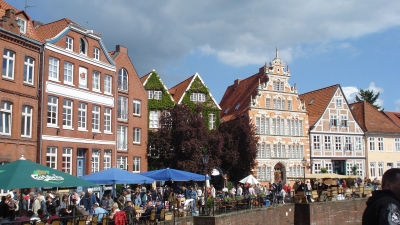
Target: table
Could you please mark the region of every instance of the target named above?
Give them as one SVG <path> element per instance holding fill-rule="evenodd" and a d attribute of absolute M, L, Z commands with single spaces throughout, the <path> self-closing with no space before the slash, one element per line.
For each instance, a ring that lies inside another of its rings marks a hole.
<path fill-rule="evenodd" d="M 136 212 L 137 213 L 136 216 L 138 219 L 141 215 L 141 214 L 145 212 L 145 210 L 141 209 L 137 209 Z"/>

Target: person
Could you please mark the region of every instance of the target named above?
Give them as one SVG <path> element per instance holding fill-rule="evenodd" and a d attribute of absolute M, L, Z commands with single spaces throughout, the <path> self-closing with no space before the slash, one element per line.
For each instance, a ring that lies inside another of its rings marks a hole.
<path fill-rule="evenodd" d="M 85 192 L 82 191 L 80 194 L 79 200 L 80 198 L 79 205 L 84 207 L 84 210 L 87 210 L 85 209 L 88 204 L 88 200 L 86 196 L 85 198 Z"/>
<path fill-rule="evenodd" d="M 46 208 L 48 211 L 49 212 L 50 212 L 50 208 L 52 208 L 56 209 L 57 206 L 51 197 L 52 196 L 48 196 L 47 199 L 47 201 L 45 201 L 46 207 Z"/>
<path fill-rule="evenodd" d="M 126 204 L 125 209 L 124 207 L 123 211 L 128 212 L 130 212 L 132 217 L 132 218 L 136 218 L 137 213 L 134 207 L 133 208 L 133 204 L 132 201 L 128 201 Z"/>
<path fill-rule="evenodd" d="M 142 213 L 140 219 L 138 220 L 145 220 L 149 219 L 151 212 L 154 208 L 153 204 L 150 200 L 147 205 L 147 207 L 145 211 L 145 212 Z"/>
<path fill-rule="evenodd" d="M 70 194 L 68 198 L 69 202 L 68 204 L 70 208 L 73 208 L 72 203 L 73 200 L 75 200 L 75 204 L 76 204 L 75 206 L 80 204 L 80 198 L 76 191 L 76 189 L 73 189 L 71 194 Z"/>
<path fill-rule="evenodd" d="M 197 192 L 198 191 L 194 190 L 193 186 L 190 186 L 189 199 L 193 199 L 192 204 L 192 212 L 194 216 L 194 212 L 196 211 L 196 206 Z"/>
<path fill-rule="evenodd" d="M 168 198 L 169 206 L 171 208 L 175 208 L 176 206 L 177 201 L 177 197 L 175 193 L 172 191 L 171 190 Z"/>
<path fill-rule="evenodd" d="M 141 201 L 141 205 L 144 206 L 146 205 L 147 201 L 146 188 L 144 187 L 142 187 L 142 190 L 140 194 Z"/>
<path fill-rule="evenodd" d="M 46 224 L 46 225 L 53 224 L 51 223 L 55 220 L 60 220 L 60 217 L 57 215 L 56 210 L 54 207 L 50 207 L 52 208 L 49 208 L 48 212 L 50 213 L 50 217 L 47 219 Z"/>
<path fill-rule="evenodd" d="M 46 216 L 44 213 L 44 210 L 42 209 L 38 209 L 37 212 L 37 217 L 42 221 L 44 221 Z"/>
<path fill-rule="evenodd" d="M 69 209 L 68 195 L 67 197 L 67 195 L 63 195 L 62 200 L 60 202 L 60 209 L 64 208 L 67 209 Z M 67 210 L 68 214 L 70 212 Z"/>
<path fill-rule="evenodd" d="M 168 201 L 168 199 L 170 192 L 170 188 L 167 186 L 165 186 L 165 188 L 163 196 L 163 200 L 164 202 Z"/>
<path fill-rule="evenodd" d="M 305 192 L 306 190 L 307 201 L 309 202 L 313 201 L 311 198 L 312 193 L 312 189 L 311 184 L 309 180 L 307 180 L 306 183 L 305 188 L 306 188 Z"/>
<path fill-rule="evenodd" d="M 60 220 L 63 225 L 66 225 L 69 220 L 69 218 L 70 214 L 68 213 L 66 208 L 60 208 L 59 212 Z"/>
<path fill-rule="evenodd" d="M 162 206 L 161 202 L 157 202 L 156 205 L 156 220 L 159 220 L 160 219 L 161 211 L 163 208 L 163 204 Z"/>
<path fill-rule="evenodd" d="M 11 194 L 7 194 L 5 203 L 8 205 L 9 212 L 9 216 L 10 214 L 13 221 L 15 214 L 15 209 L 16 205 L 15 204 L 15 200 L 13 199 Z"/>
<path fill-rule="evenodd" d="M 116 203 L 114 203 L 111 209 L 111 213 L 109 217 L 110 219 L 114 219 L 114 215 L 118 212 L 120 211 L 119 208 L 118 204 Z"/>
<path fill-rule="evenodd" d="M 363 214 L 362 221 L 362 225 L 368 225 L 385 224 L 389 225 L 396 224 L 400 224 L 400 168 L 391 168 L 384 173 L 382 179 L 382 190 L 377 190 L 372 192 L 372 196 L 368 198 L 367 202 L 367 206 Z"/>
<path fill-rule="evenodd" d="M 84 205 L 86 209 L 86 211 L 90 211 L 91 210 L 93 205 L 96 203 L 97 203 L 96 197 L 93 193 L 93 190 L 92 189 L 88 189 L 86 197 L 86 205 Z"/>
<path fill-rule="evenodd" d="M 216 196 L 216 190 L 213 184 L 210 185 L 211 189 L 211 195 L 214 200 Z"/>
<path fill-rule="evenodd" d="M 103 208 L 98 206 L 100 205 L 97 203 L 96 202 L 93 206 L 93 214 L 98 216 L 98 220 L 96 221 L 100 221 L 98 222 L 102 221 L 103 216 L 107 214 L 108 212 Z"/>
<path fill-rule="evenodd" d="M 117 202 L 119 206 L 120 210 L 121 209 L 125 207 L 126 199 L 127 192 L 125 191 L 123 191 L 121 195 L 118 197 Z"/>
<path fill-rule="evenodd" d="M 103 194 L 102 199 L 100 203 L 102 208 L 104 209 L 108 209 L 109 207 L 109 203 L 108 196 L 105 194 Z"/>
<path fill-rule="evenodd" d="M 249 189 L 249 194 L 252 195 L 256 195 L 255 190 L 253 185 L 251 185 L 250 187 L 249 185 L 248 191 Z"/>
<path fill-rule="evenodd" d="M 27 211 L 26 211 L 24 215 L 16 219 L 17 222 L 13 224 L 16 225 L 21 225 L 27 222 L 31 223 L 30 222 L 31 218 L 33 215 L 34 214 L 33 211 L 29 210 Z M 19 222 L 21 223 L 16 223 Z"/>
<path fill-rule="evenodd" d="M 237 187 L 236 195 L 238 196 L 242 196 L 243 192 L 243 190 L 241 184 L 238 184 Z"/>
<path fill-rule="evenodd" d="M 6 203 L 6 196 L 2 196 L 1 198 L 0 207 L 0 218 L 6 218 L 8 216 L 9 212 L 8 205 Z"/>

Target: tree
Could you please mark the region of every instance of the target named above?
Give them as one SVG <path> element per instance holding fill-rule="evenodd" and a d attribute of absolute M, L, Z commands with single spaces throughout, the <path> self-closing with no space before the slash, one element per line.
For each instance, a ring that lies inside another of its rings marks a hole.
<path fill-rule="evenodd" d="M 376 108 L 378 110 L 382 109 L 380 108 L 382 107 L 376 104 L 375 103 L 379 97 L 380 93 L 379 91 L 377 94 L 374 94 L 373 90 L 366 90 L 360 89 L 359 93 L 356 96 L 356 101 L 359 102 L 366 101 Z"/>

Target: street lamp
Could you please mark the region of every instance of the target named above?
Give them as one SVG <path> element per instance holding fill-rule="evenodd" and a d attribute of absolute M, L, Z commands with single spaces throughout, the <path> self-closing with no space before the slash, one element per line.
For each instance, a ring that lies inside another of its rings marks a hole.
<path fill-rule="evenodd" d="M 209 159 L 209 157 L 205 152 L 202 158 L 202 162 L 204 166 L 205 178 L 205 190 L 204 188 L 205 204 L 204 208 L 205 210 L 205 215 L 207 215 L 207 188 L 206 184 L 208 183 L 206 183 L 207 177 L 207 169 L 206 169 Z"/>
<path fill-rule="evenodd" d="M 303 186 L 304 196 L 306 196 L 306 188 L 305 184 L 306 186 L 305 177 L 305 173 L 307 162 L 306 158 L 304 156 L 302 160 L 302 162 L 301 160 L 303 167 L 303 171 L 304 179 Z"/>

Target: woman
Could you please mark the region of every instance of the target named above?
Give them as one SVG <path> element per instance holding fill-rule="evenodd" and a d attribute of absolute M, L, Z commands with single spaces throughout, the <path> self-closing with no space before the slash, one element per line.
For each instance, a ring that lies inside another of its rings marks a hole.
<path fill-rule="evenodd" d="M 69 211 L 67 209 L 69 209 L 68 198 L 68 196 L 67 195 L 63 195 L 62 200 L 60 202 L 60 209 L 64 209 L 62 208 L 66 209 L 66 212 L 69 213 Z"/>
<path fill-rule="evenodd" d="M 114 215 L 118 212 L 120 211 L 120 210 L 117 203 L 114 203 L 112 207 L 110 216 L 109 217 L 110 219 L 114 219 Z"/>
<path fill-rule="evenodd" d="M 311 198 L 312 193 L 312 189 L 311 184 L 309 180 L 307 180 L 306 183 L 306 191 L 307 201 L 313 201 Z"/>
<path fill-rule="evenodd" d="M 6 201 L 4 202 L 8 205 L 8 209 L 9 217 L 12 220 L 16 219 L 15 218 L 15 202 L 11 195 L 12 194 L 8 194 L 6 197 Z"/>

